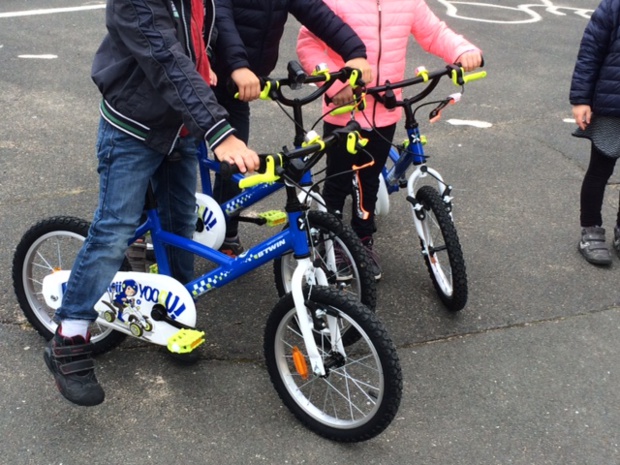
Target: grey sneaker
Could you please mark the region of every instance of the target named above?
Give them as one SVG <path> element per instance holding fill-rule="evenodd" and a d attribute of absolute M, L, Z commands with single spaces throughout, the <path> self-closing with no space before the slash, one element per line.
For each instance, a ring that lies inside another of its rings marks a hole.
<path fill-rule="evenodd" d="M 382 270 L 379 263 L 379 258 L 377 252 L 373 248 L 373 244 L 374 242 L 372 236 L 361 238 L 361 240 L 371 261 L 371 269 L 376 281 L 380 280 L 382 276 Z"/>
<path fill-rule="evenodd" d="M 590 227 L 582 228 L 581 237 L 578 248 L 581 253 L 588 262 L 593 264 L 606 266 L 611 265 L 612 261 L 610 252 L 605 242 L 605 229 L 599 226 L 594 226 Z"/>
<path fill-rule="evenodd" d="M 620 256 L 620 229 L 617 225 L 614 228 L 614 237 L 613 246 L 615 251 L 619 258 Z"/>

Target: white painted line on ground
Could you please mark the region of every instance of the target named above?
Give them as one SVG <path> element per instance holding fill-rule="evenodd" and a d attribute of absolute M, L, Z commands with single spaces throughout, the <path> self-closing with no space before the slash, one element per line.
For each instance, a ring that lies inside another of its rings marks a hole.
<path fill-rule="evenodd" d="M 54 59 L 59 57 L 56 55 L 51 54 L 33 55 L 23 54 L 25 55 L 18 55 L 18 58 L 35 59 Z"/>
<path fill-rule="evenodd" d="M 466 125 L 475 127 L 480 128 L 488 128 L 492 127 L 492 123 L 483 121 L 473 120 L 450 119 L 446 121 L 448 124 L 457 125 Z"/>
<path fill-rule="evenodd" d="M 7 18 L 51 14 L 71 12 L 91 10 L 98 9 L 104 9 L 106 4 L 97 4 L 95 5 L 90 5 L 78 7 L 55 8 L 51 9 L 41 9 L 25 11 L 12 12 L 0 13 L 0 18 Z"/>

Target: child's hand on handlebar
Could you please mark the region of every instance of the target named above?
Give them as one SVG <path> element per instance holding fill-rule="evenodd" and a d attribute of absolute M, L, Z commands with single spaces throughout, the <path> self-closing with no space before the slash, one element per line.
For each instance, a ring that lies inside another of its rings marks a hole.
<path fill-rule="evenodd" d="M 249 102 L 256 99 L 260 96 L 261 88 L 261 84 L 259 78 L 248 68 L 241 68 L 234 70 L 231 74 L 231 78 L 238 88 L 239 101 Z"/>
<path fill-rule="evenodd" d="M 482 54 L 478 51 L 469 51 L 464 53 L 457 59 L 457 63 L 467 72 L 471 71 L 481 66 L 483 62 Z"/>
<path fill-rule="evenodd" d="M 332 103 L 336 106 L 346 105 L 353 101 L 353 91 L 350 86 L 346 86 L 331 98 Z"/>
<path fill-rule="evenodd" d="M 260 166 L 260 161 L 256 152 L 248 148 L 245 143 L 233 135 L 230 135 L 213 150 L 218 160 L 222 162 L 227 162 L 232 165 L 236 165 L 241 173 L 254 172 Z"/>
<path fill-rule="evenodd" d="M 349 67 L 351 68 L 358 69 L 362 74 L 361 78 L 364 82 L 368 84 L 372 81 L 372 69 L 368 61 L 364 58 L 360 57 L 361 58 L 355 58 L 350 60 L 345 63 L 345 67 Z"/>

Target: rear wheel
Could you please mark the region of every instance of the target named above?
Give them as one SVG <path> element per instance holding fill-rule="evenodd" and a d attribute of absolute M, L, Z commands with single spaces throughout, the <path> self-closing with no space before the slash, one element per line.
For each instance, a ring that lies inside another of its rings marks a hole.
<path fill-rule="evenodd" d="M 423 205 L 424 216 L 422 221 L 423 236 L 420 240 L 422 253 L 435 288 L 444 305 L 451 311 L 458 311 L 464 308 L 467 302 L 468 292 L 466 269 L 460 242 L 453 222 L 444 203 L 436 189 L 431 186 L 423 186 L 418 191 L 416 195 L 417 200 Z"/>
<path fill-rule="evenodd" d="M 345 442 L 356 442 L 371 439 L 387 428 L 397 413 L 402 393 L 402 375 L 396 350 L 385 329 L 375 314 L 355 299 L 330 288 L 316 286 L 304 291 L 307 304 L 307 317 L 313 328 L 314 337 L 326 371 L 325 376 L 318 376 L 313 373 L 307 353 L 292 295 L 288 294 L 275 306 L 267 322 L 264 341 L 265 357 L 270 378 L 282 401 L 302 423 L 315 432 L 330 439 Z M 353 328 L 359 336 L 357 342 L 344 348 L 339 342 L 340 328 Z"/>
<path fill-rule="evenodd" d="M 54 310 L 46 305 L 42 292 L 43 277 L 56 271 L 71 269 L 75 259 L 88 233 L 89 223 L 78 218 L 62 216 L 43 220 L 31 227 L 23 236 L 15 251 L 12 272 L 13 283 L 18 302 L 25 316 L 39 334 L 47 340 L 52 338 L 58 325 L 53 319 Z M 124 340 L 126 335 L 94 322 L 90 327 L 94 353 L 102 353 L 112 349 Z M 127 261 L 122 269 L 128 268 Z"/>

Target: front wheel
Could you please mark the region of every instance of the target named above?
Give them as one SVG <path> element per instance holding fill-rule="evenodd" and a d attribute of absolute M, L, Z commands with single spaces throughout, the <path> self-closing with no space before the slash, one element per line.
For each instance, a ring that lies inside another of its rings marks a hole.
<path fill-rule="evenodd" d="M 310 230 L 312 259 L 316 266 L 320 266 L 326 273 L 330 286 L 354 296 L 359 301 L 374 311 L 376 304 L 376 283 L 368 256 L 362 243 L 352 229 L 337 218 L 329 213 L 311 209 L 308 213 L 308 222 Z M 297 262 L 291 252 L 274 261 L 274 271 L 276 288 L 280 297 L 291 291 L 291 281 Z"/>
<path fill-rule="evenodd" d="M 46 305 L 42 292 L 43 277 L 56 271 L 71 269 L 75 259 L 88 233 L 89 223 L 78 218 L 70 217 L 53 217 L 41 221 L 30 228 L 23 236 L 15 251 L 12 270 L 13 286 L 22 311 L 35 330 L 47 340 L 52 338 L 58 325 L 53 319 L 54 310 Z M 95 322 L 90 326 L 91 338 L 94 353 L 102 353 L 116 347 L 124 339 L 125 335 Z M 113 317 L 106 317 L 107 322 L 113 320 Z"/>
<path fill-rule="evenodd" d="M 304 290 L 307 318 L 312 321 L 314 338 L 326 369 L 326 376 L 318 376 L 313 373 L 308 359 L 304 341 L 299 329 L 298 316 L 291 293 L 285 295 L 274 308 L 267 322 L 264 341 L 265 358 L 271 381 L 283 402 L 302 423 L 318 434 L 333 440 L 345 442 L 359 442 L 375 437 L 387 428 L 397 413 L 402 393 L 402 374 L 396 350 L 385 329 L 373 312 L 350 296 L 326 287 L 316 286 Z M 360 338 L 354 343 L 344 348 L 337 340 L 341 328 L 354 328 Z M 314 313 L 314 319 L 310 313 L 310 307 Z"/>
<path fill-rule="evenodd" d="M 445 205 L 436 189 L 431 186 L 422 186 L 416 194 L 417 200 L 423 205 L 423 217 L 421 221 L 423 234 L 420 238 L 421 250 L 434 286 L 443 304 L 451 311 L 458 311 L 464 308 L 467 302 L 468 292 L 466 269 L 462 251 L 456 229 Z"/>

